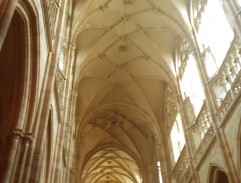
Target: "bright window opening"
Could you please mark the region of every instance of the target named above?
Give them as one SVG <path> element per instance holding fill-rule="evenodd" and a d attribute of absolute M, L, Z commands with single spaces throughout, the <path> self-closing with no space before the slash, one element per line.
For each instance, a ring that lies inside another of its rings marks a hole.
<path fill-rule="evenodd" d="M 206 70 L 208 77 L 209 77 L 213 76 L 217 71 L 218 70 L 218 66 L 216 65 L 212 56 L 213 55 L 210 55 L 206 58 L 205 63 Z"/>
<path fill-rule="evenodd" d="M 195 60 L 192 54 L 191 54 L 187 63 L 183 77 L 180 84 L 183 97 L 184 98 L 188 96 L 194 108 L 195 116 L 197 116 L 203 104 L 205 97 L 203 89 L 199 75 Z"/>
<path fill-rule="evenodd" d="M 210 57 L 208 61 L 205 62 L 207 70 L 207 73 L 209 77 L 213 75 L 218 69 L 221 65 L 234 38 L 234 34 L 229 23 L 227 18 L 219 1 L 215 0 L 210 0 L 206 6 L 203 15 L 202 14 L 201 22 L 198 33 L 200 41 L 201 46 L 203 50 L 202 49 L 203 52 L 206 46 L 210 48 L 213 59 Z"/>
<path fill-rule="evenodd" d="M 176 118 L 176 120 L 173 125 L 171 132 L 171 138 L 173 150 L 174 158 L 175 162 L 177 161 L 183 148 L 185 144 L 185 139 L 184 135 L 183 128 L 180 115 L 179 113 Z"/>
<path fill-rule="evenodd" d="M 237 0 L 238 3 L 241 7 L 241 0 Z"/>

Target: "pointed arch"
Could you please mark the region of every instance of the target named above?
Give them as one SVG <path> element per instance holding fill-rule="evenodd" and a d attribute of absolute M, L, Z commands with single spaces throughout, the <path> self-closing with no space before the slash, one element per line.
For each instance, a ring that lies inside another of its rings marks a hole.
<path fill-rule="evenodd" d="M 1 129 L 9 129 L 16 124 L 18 119 L 20 115 L 21 103 L 21 96 L 23 96 L 24 78 L 22 78 L 24 71 L 24 67 L 27 54 L 25 47 L 27 46 L 27 42 L 25 38 L 26 36 L 26 32 L 24 26 L 24 20 L 21 15 L 19 11 L 15 10 L 13 17 L 11 22 L 1 50 L 0 53 L 1 62 L 0 63 L 0 78 L 2 82 L 0 84 L 0 88 L 5 88 L 1 92 L 1 98 L 3 98 L 4 108 L 3 110 L 6 112 L 3 117 L 3 123 L 1 123 Z"/>
<path fill-rule="evenodd" d="M 39 26 L 37 9 L 33 1 L 19 1 L 16 10 L 21 16 L 24 22 L 25 35 L 26 47 L 25 49 L 26 57 L 23 64 L 23 72 L 21 75 L 23 82 L 22 81 L 23 89 L 23 93 L 21 101 L 21 115 L 22 113 L 20 120 L 23 120 L 23 127 L 28 131 L 32 131 L 29 128 L 33 122 L 34 116 L 36 109 L 37 103 L 36 101 L 38 88 L 39 68 L 40 70 L 39 63 Z"/>
<path fill-rule="evenodd" d="M 221 168 L 217 165 L 214 164 L 210 166 L 209 170 L 208 183 L 230 183 L 229 178 L 227 174 L 224 169 Z"/>
<path fill-rule="evenodd" d="M 1 61 L 0 64 L 0 80 L 1 78 L 0 88 L 3 88 L 0 94 L 2 99 L 4 115 L 2 117 L 2 122 L 0 125 L 0 129 L 5 129 L 4 133 L 1 133 L 0 137 L 6 136 L 9 131 L 16 128 L 24 130 L 25 126 L 31 123 L 35 111 L 38 77 L 39 50 L 38 41 L 38 29 L 37 14 L 33 5 L 27 1 L 19 1 L 15 10 L 4 41 L 0 54 Z"/>

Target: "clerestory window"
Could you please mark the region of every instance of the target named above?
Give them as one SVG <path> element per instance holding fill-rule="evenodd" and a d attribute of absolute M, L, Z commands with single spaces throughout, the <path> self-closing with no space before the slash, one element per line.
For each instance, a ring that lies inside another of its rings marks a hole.
<path fill-rule="evenodd" d="M 204 62 L 206 67 L 207 75 L 210 77 L 214 75 L 218 70 L 223 62 L 226 55 L 231 45 L 234 38 L 234 34 L 232 29 L 222 7 L 218 0 L 209 0 L 205 3 L 201 4 L 202 8 L 197 9 L 196 20 L 195 18 L 196 24 L 196 30 L 197 28 L 199 46 L 201 49 L 202 54 L 203 52 Z"/>
<path fill-rule="evenodd" d="M 180 81 L 180 86 L 182 94 L 183 99 L 185 99 L 188 97 L 193 106 L 194 110 L 195 116 L 197 116 L 203 104 L 203 102 L 205 98 L 204 91 L 202 86 L 201 81 L 197 67 L 196 62 L 192 54 L 190 54 L 186 63 L 186 66 L 182 77 Z"/>

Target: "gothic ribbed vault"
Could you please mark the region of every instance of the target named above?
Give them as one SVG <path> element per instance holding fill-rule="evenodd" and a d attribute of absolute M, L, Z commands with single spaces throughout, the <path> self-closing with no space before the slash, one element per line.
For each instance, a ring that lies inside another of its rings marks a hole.
<path fill-rule="evenodd" d="M 241 183 L 241 28 L 241 0 L 0 0 L 0 183 L 139 183 Z"/>
<path fill-rule="evenodd" d="M 139 167 L 137 166 L 137 162 L 127 153 L 126 153 L 122 150 L 115 148 L 111 147 L 113 148 L 106 148 L 97 152 L 90 158 L 85 166 L 82 176 L 82 181 L 85 182 L 113 183 L 126 182 L 141 182 L 142 177 L 141 174 Z"/>
<path fill-rule="evenodd" d="M 136 160 L 132 162 L 140 161 L 145 166 L 150 160 L 148 156 L 152 153 L 153 159 L 157 160 L 158 155 L 155 150 L 150 150 L 151 144 L 161 144 L 161 129 L 164 124 L 165 119 L 164 108 L 165 103 L 164 100 L 166 88 L 171 86 L 175 91 L 175 69 L 174 62 L 178 41 L 182 38 L 191 39 L 187 36 L 189 31 L 187 16 L 188 12 L 185 8 L 188 1 L 160 0 L 76 0 L 74 3 L 72 39 L 76 42 L 75 82 L 74 89 L 78 94 L 75 111 L 76 125 L 76 134 L 81 152 L 79 156 L 79 171 L 85 171 L 83 175 L 86 182 L 95 182 L 99 183 L 112 180 L 112 182 L 140 182 L 140 179 L 133 180 L 134 175 L 140 174 L 141 164 L 129 163 L 127 170 L 125 160 L 121 161 L 122 153 L 126 154 L 126 152 L 116 150 L 115 157 L 112 164 L 108 164 L 105 160 L 108 153 L 106 149 L 102 149 L 87 161 L 86 157 L 97 149 L 106 144 L 114 144 L 124 148 L 134 155 Z M 105 176 L 107 168 L 117 174 L 130 174 L 128 181 L 124 181 L 124 178 L 119 178 L 115 176 Z M 92 164 L 96 165 L 96 170 L 100 170 L 98 176 L 92 173 L 88 173 Z"/>

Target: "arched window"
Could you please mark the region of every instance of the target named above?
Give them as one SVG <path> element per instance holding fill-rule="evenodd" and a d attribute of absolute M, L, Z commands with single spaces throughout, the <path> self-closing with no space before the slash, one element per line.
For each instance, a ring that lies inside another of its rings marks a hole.
<path fill-rule="evenodd" d="M 193 126 L 195 122 L 200 122 L 200 124 L 195 124 L 195 126 L 200 126 L 201 123 L 203 127 L 203 123 L 202 122 L 205 120 L 200 120 L 200 115 L 202 119 L 203 118 L 205 99 L 204 89 L 203 88 L 201 79 L 199 74 L 199 70 L 197 66 L 197 63 L 193 54 L 192 50 L 186 40 L 182 39 L 179 43 L 179 47 L 178 52 L 179 58 L 177 61 L 177 71 L 180 89 L 181 95 L 182 93 L 183 103 L 183 108 L 185 113 L 186 119 L 185 121 L 187 126 L 189 127 Z M 196 146 L 198 146 L 202 138 L 201 135 L 204 136 L 203 134 L 199 135 L 198 133 L 198 143 L 195 143 Z M 197 136 L 197 134 L 194 135 Z"/>
<path fill-rule="evenodd" d="M 209 0 L 205 2 L 198 0 L 196 4 L 194 12 L 195 26 L 197 33 L 198 40 L 199 46 L 203 55 L 206 68 L 207 75 L 210 77 L 214 75 L 218 70 L 222 63 L 231 45 L 234 38 L 234 34 L 222 7 L 218 0 Z"/>

